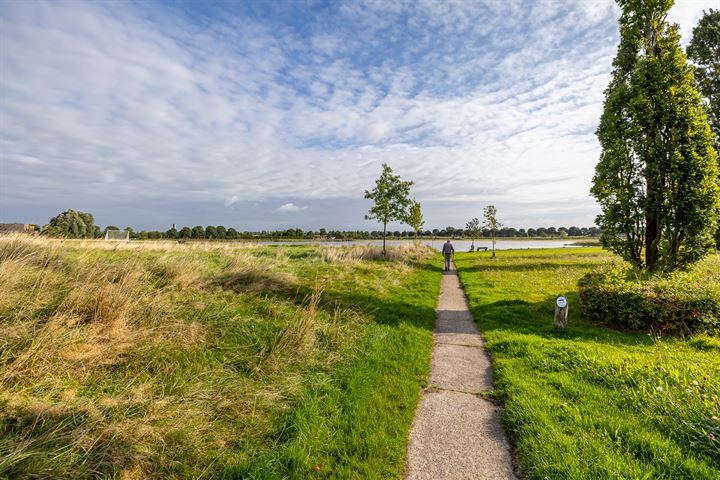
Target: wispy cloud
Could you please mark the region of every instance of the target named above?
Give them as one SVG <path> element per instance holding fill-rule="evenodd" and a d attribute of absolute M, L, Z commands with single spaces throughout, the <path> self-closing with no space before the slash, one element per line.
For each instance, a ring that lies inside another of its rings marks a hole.
<path fill-rule="evenodd" d="M 226 199 L 224 203 L 226 207 L 228 207 L 238 203 L 240 201 L 240 197 L 236 195 L 234 195 Z"/>
<path fill-rule="evenodd" d="M 2 165 L 1 216 L 50 215 L 70 206 L 96 211 L 101 222 L 151 226 L 178 210 L 188 212 L 178 223 L 206 223 L 201 205 L 235 206 L 225 212 L 246 212 L 241 206 L 260 200 L 265 215 L 248 229 L 282 221 L 282 212 L 296 211 L 298 222 L 318 222 L 311 214 L 324 207 L 323 221 L 349 227 L 362 225 L 363 203 L 354 203 L 372 183 L 384 161 L 415 182 L 415 194 L 431 213 L 430 224 L 458 223 L 480 213 L 483 203 L 496 203 L 507 223 L 530 225 L 549 218 L 558 223 L 591 224 L 596 211 L 587 193 L 599 150 L 594 135 L 617 41 L 617 9 L 612 2 L 500 1 L 478 2 L 337 2 L 311 8 L 299 3 L 268 3 L 255 6 L 187 3 L 183 9 L 156 4 L 48 2 L 8 2 L 0 14 L 0 150 Z M 680 22 L 696 21 L 700 10 L 713 2 L 687 1 L 676 6 Z M 355 216 L 332 211 L 337 204 L 354 205 Z"/>

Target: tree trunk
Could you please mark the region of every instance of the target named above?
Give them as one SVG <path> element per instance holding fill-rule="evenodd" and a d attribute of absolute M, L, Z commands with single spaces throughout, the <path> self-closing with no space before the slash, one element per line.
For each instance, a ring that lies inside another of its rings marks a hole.
<path fill-rule="evenodd" d="M 646 222 L 645 241 L 645 261 L 646 267 L 650 272 L 655 269 L 658 256 L 658 246 L 660 239 L 659 220 L 659 216 L 661 201 L 663 197 L 662 186 L 658 177 L 658 174 L 653 167 L 653 160 L 646 158 L 645 163 L 646 196 L 645 217 Z M 647 54 L 659 58 L 660 54 L 658 42 L 658 32 L 651 26 L 645 31 L 646 49 Z M 657 131 L 653 131 L 648 132 L 649 144 L 656 150 L 657 148 Z M 652 151 L 653 155 L 657 155 L 658 151 Z"/>
<path fill-rule="evenodd" d="M 645 261 L 647 269 L 651 271 L 654 270 L 657 259 L 658 251 L 658 227 L 657 229 L 658 222 L 657 218 L 653 215 L 648 214 L 646 218 Z"/>
<path fill-rule="evenodd" d="M 382 253 L 384 257 L 386 254 L 386 232 L 387 222 L 384 222 L 383 237 L 383 248 Z"/>
<path fill-rule="evenodd" d="M 645 210 L 645 220 L 646 224 L 645 233 L 645 263 L 646 267 L 649 271 L 653 271 L 656 266 L 658 255 L 658 245 L 660 237 L 658 214 L 660 203 L 662 196 L 655 173 L 650 160 L 646 160 L 645 176 L 646 180 L 646 198 L 647 204 Z"/>

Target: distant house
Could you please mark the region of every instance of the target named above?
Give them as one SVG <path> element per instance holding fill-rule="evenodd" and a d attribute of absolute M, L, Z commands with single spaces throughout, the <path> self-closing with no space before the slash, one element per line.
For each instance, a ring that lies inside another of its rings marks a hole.
<path fill-rule="evenodd" d="M 0 223 L 0 235 L 14 234 L 19 233 L 34 234 L 36 231 L 35 226 L 31 224 L 13 223 Z"/>

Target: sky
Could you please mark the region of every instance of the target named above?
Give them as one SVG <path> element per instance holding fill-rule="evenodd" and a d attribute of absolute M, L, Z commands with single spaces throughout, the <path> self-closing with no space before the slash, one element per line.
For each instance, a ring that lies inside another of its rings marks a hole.
<path fill-rule="evenodd" d="M 414 0 L 187 2 L 0 0 L 0 222 L 44 223 L 68 207 L 93 213 L 98 224 L 165 230 L 172 225 L 223 225 L 241 230 L 282 229 L 376 229 L 378 225 L 364 219 L 371 202 L 363 198 L 386 162 L 404 179 L 415 181 L 411 194 L 422 204 L 427 228 L 461 227 L 489 204 L 497 205 L 499 220 L 511 227 L 592 226 L 599 209 L 588 192 L 600 149 L 595 134 L 618 40 L 618 9 L 611 0 L 490 0 L 486 1 Z M 669 19 L 679 23 L 685 45 L 704 8 L 718 7 L 718 0 L 677 0 Z"/>

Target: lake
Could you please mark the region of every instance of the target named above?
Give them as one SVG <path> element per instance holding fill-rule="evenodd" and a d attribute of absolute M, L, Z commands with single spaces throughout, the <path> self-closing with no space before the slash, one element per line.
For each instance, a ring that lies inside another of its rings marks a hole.
<path fill-rule="evenodd" d="M 593 246 L 593 244 L 575 244 L 576 240 L 572 239 L 532 240 L 517 240 L 503 239 L 496 242 L 496 250 L 536 249 L 549 248 L 576 248 L 586 246 Z M 308 245 L 331 246 L 363 245 L 368 244 L 382 246 L 382 240 L 356 240 L 352 241 L 259 241 L 254 243 L 265 245 Z M 464 252 L 469 251 L 472 240 L 451 240 L 456 252 Z M 434 240 L 420 239 L 421 243 L 440 250 L 445 240 Z M 490 250 L 492 247 L 492 240 L 484 239 L 474 241 L 475 247 L 486 247 Z M 414 240 L 387 240 L 388 247 L 405 243 L 412 243 Z"/>

